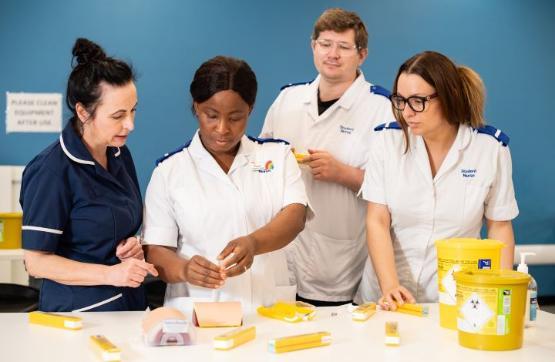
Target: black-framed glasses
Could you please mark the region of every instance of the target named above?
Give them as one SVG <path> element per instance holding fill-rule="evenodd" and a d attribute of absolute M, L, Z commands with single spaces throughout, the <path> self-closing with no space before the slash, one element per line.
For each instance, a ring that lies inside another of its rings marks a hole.
<path fill-rule="evenodd" d="M 398 94 L 391 94 L 390 99 L 394 108 L 399 111 L 403 111 L 407 103 L 411 109 L 415 112 L 420 112 L 424 111 L 426 103 L 432 99 L 438 96 L 437 92 L 427 96 L 411 96 L 407 98 L 402 97 Z"/>

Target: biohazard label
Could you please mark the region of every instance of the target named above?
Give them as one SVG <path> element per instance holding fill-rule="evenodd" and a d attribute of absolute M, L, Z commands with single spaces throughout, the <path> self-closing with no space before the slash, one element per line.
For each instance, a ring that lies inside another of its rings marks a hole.
<path fill-rule="evenodd" d="M 478 333 L 492 317 L 494 313 L 490 307 L 480 295 L 476 293 L 472 293 L 466 300 L 460 310 L 460 314 L 462 314 L 464 322 L 460 329 L 467 332 Z"/>
<path fill-rule="evenodd" d="M 454 272 L 462 270 L 475 270 L 478 268 L 476 260 L 471 260 L 438 258 L 438 273 L 439 295 L 439 299 L 440 303 L 454 306 L 457 304 L 456 299 L 456 283 L 453 276 Z"/>
<path fill-rule="evenodd" d="M 509 331 L 512 303 L 512 290 L 504 288 L 488 288 L 470 287 L 459 285 L 457 288 L 457 301 L 459 312 L 457 322 L 459 330 L 469 333 L 484 335 L 507 335 Z"/>
<path fill-rule="evenodd" d="M 460 270 L 460 265 L 453 265 L 445 274 L 440 280 L 440 288 L 439 295 L 441 303 L 449 305 L 456 305 L 456 282 L 453 276 L 453 273 Z"/>

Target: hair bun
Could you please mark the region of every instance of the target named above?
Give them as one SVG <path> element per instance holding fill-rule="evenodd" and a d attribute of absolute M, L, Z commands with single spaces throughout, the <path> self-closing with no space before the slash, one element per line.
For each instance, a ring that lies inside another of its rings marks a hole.
<path fill-rule="evenodd" d="M 78 38 L 75 43 L 73 48 L 72 53 L 78 64 L 83 64 L 106 59 L 106 55 L 102 48 L 95 43 L 87 39 L 83 38 Z"/>

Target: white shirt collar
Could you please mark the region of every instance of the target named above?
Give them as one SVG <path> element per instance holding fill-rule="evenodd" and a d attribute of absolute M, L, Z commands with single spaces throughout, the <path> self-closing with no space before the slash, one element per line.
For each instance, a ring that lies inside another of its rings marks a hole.
<path fill-rule="evenodd" d="M 469 125 L 460 124 L 457 133 L 454 143 L 457 149 L 461 150 L 465 148 L 469 145 L 472 135 L 473 130 Z M 411 148 L 415 148 L 419 145 L 425 148 L 424 142 L 422 136 L 413 135 L 409 128 L 409 136 Z"/>
<path fill-rule="evenodd" d="M 336 105 L 344 108 L 349 109 L 355 101 L 358 95 L 361 88 L 367 85 L 363 72 L 359 69 L 359 74 L 352 84 L 347 89 L 336 103 Z M 310 91 L 305 95 L 304 103 L 308 103 L 317 102 L 317 97 L 319 84 L 321 79 L 321 75 L 318 75 L 316 78 L 309 86 Z M 370 92 L 370 89 L 367 90 Z"/>
<path fill-rule="evenodd" d="M 229 172 L 236 168 L 244 165 L 248 163 L 249 156 L 255 151 L 254 142 L 249 140 L 247 136 L 243 135 L 241 139 L 239 148 Z M 211 158 L 216 165 L 217 163 L 214 158 L 206 149 L 202 143 L 200 138 L 199 131 L 197 130 L 188 148 L 192 156 L 198 159 Z"/>

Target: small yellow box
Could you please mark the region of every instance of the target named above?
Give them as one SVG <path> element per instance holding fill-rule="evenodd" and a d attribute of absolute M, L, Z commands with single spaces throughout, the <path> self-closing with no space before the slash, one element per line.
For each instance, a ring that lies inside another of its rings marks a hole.
<path fill-rule="evenodd" d="M 0 213 L 0 249 L 17 249 L 21 248 L 22 230 L 22 213 Z"/>

